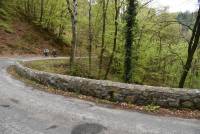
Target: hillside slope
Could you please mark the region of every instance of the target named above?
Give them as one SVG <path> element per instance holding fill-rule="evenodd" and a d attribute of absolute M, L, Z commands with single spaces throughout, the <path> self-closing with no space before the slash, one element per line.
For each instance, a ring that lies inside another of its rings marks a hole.
<path fill-rule="evenodd" d="M 59 55 L 64 56 L 64 55 L 68 55 L 69 53 L 70 48 L 66 45 L 64 44 L 56 43 L 51 35 L 44 31 L 40 30 L 36 27 L 31 24 L 30 24 L 25 21 L 24 21 L 17 19 L 13 19 L 15 20 L 11 21 L 10 26 L 9 26 L 11 30 L 5 30 L 5 28 L 1 28 L 0 26 L 0 56 L 4 56 L 27 55 L 41 55 L 44 48 L 46 48 L 51 49 L 49 50 L 55 49 L 57 50 Z"/>

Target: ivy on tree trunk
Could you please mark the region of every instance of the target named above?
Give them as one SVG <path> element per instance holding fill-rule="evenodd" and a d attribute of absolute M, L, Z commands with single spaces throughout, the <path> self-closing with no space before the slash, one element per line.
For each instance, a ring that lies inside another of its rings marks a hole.
<path fill-rule="evenodd" d="M 134 43 L 133 39 L 134 35 L 134 31 L 133 30 L 135 26 L 136 28 L 136 13 L 137 15 L 136 10 L 137 4 L 136 0 L 127 0 L 128 4 L 126 18 L 125 17 L 126 22 L 125 33 L 125 52 L 124 69 L 124 80 L 127 84 L 128 83 L 132 82 L 132 74 L 133 70 L 132 65 L 132 49 L 134 44 L 132 43 Z M 136 31 L 135 32 L 136 34 Z"/>

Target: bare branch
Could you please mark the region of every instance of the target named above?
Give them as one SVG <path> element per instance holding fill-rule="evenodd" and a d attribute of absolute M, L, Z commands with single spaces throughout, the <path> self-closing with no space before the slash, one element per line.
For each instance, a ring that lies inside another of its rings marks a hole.
<path fill-rule="evenodd" d="M 178 23 L 186 27 L 192 31 L 193 29 L 191 26 L 187 25 L 180 21 L 163 21 L 165 22 L 160 22 L 162 23 L 166 22 L 173 23 Z"/>
<path fill-rule="evenodd" d="M 148 1 L 141 6 L 140 8 L 142 8 L 146 6 L 155 0 L 150 0 Z"/>

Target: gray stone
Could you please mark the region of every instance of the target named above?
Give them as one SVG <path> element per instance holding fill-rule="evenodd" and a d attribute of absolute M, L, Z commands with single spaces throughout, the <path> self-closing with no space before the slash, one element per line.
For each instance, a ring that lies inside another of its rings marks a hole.
<path fill-rule="evenodd" d="M 190 101 L 186 101 L 182 103 L 182 106 L 185 108 L 193 108 L 194 104 Z"/>
<path fill-rule="evenodd" d="M 149 96 L 149 93 L 145 91 L 143 94 L 145 97 Z"/>
<path fill-rule="evenodd" d="M 137 99 L 137 97 L 135 96 L 127 96 L 125 100 L 127 103 L 135 103 Z"/>
<path fill-rule="evenodd" d="M 166 107 L 170 106 L 168 105 L 168 101 L 166 100 L 156 100 L 154 103 L 157 105 L 165 107 Z"/>
<path fill-rule="evenodd" d="M 200 109 L 200 98 L 195 98 L 194 100 L 195 106 L 197 109 Z"/>
<path fill-rule="evenodd" d="M 169 104 L 168 102 L 169 106 L 170 107 L 176 107 L 176 108 L 180 107 L 180 101 L 175 99 L 168 99 Z"/>
<path fill-rule="evenodd" d="M 183 95 L 179 98 L 183 101 L 185 101 L 190 100 L 190 96 L 187 95 Z"/>
<path fill-rule="evenodd" d="M 199 103 L 200 105 L 200 98 L 195 98 L 194 101 L 197 105 Z"/>

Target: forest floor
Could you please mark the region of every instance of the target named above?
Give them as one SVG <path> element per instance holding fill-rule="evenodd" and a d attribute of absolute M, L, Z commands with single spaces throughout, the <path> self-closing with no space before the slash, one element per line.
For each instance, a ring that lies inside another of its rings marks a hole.
<path fill-rule="evenodd" d="M 43 49 L 47 47 L 50 51 L 54 49 L 57 50 L 58 54 L 61 56 L 68 55 L 70 50 L 68 46 L 63 44 L 59 44 L 54 41 L 52 36 L 47 32 L 43 30 L 40 30 L 35 26 L 25 21 L 17 19 L 14 19 L 9 25 L 9 29 L 4 29 L 0 27 L 0 56 L 12 56 L 21 55 L 19 56 L 26 55 L 40 55 L 43 53 Z"/>

